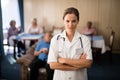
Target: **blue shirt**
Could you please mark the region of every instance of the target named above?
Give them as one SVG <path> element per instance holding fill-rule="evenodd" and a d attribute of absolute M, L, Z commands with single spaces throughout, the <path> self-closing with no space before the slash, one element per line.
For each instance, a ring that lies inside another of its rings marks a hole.
<path fill-rule="evenodd" d="M 51 42 L 48 43 L 43 40 L 40 40 L 37 45 L 35 49 L 35 51 L 38 51 L 43 48 L 47 48 L 49 51 L 50 43 Z M 47 61 L 47 59 L 48 55 L 44 53 L 40 53 L 38 56 L 39 59 L 43 61 Z"/>

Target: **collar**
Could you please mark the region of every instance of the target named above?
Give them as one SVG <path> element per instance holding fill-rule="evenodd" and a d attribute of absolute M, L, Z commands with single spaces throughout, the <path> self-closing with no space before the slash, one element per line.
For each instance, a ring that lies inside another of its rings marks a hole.
<path fill-rule="evenodd" d="M 76 29 L 74 36 L 75 39 L 77 39 L 81 37 L 82 36 Z M 67 38 L 65 29 L 61 34 L 61 37 Z"/>

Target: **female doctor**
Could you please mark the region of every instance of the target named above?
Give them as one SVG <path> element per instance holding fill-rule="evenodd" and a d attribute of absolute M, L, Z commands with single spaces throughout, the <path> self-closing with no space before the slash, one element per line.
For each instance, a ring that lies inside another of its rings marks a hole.
<path fill-rule="evenodd" d="M 91 46 L 90 40 L 85 36 L 79 33 L 76 29 L 79 22 L 79 13 L 77 9 L 72 7 L 68 8 L 67 8 L 64 13 L 63 18 L 65 29 L 62 33 L 56 35 L 52 38 L 49 52 L 48 59 L 48 63 L 50 64 L 50 68 L 55 70 L 53 80 L 87 80 L 87 72 L 86 68 L 90 67 L 92 63 L 92 59 Z"/>

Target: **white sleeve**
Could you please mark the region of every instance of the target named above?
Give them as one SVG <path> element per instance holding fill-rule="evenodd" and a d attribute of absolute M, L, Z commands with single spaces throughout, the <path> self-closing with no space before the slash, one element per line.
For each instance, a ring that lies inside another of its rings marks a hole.
<path fill-rule="evenodd" d="M 51 41 L 50 46 L 48 57 L 48 62 L 47 60 L 48 64 L 50 62 L 57 62 L 58 54 L 58 46 L 57 48 L 58 45 L 57 40 L 57 36 L 54 36 Z"/>
<path fill-rule="evenodd" d="M 92 55 L 91 44 L 90 39 L 88 37 L 84 37 L 82 41 L 83 41 L 84 53 L 88 54 L 87 55 L 87 59 L 91 59 L 92 61 Z"/>

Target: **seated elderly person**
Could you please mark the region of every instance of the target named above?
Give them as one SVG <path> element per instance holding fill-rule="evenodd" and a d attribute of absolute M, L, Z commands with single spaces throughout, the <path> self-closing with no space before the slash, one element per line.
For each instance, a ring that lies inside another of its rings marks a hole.
<path fill-rule="evenodd" d="M 47 78 L 48 80 L 52 80 L 53 74 L 53 70 L 50 69 L 49 64 L 47 64 L 47 61 L 48 53 L 50 45 L 50 41 L 52 37 L 51 33 L 50 32 L 46 32 L 48 33 L 45 33 L 44 38 L 45 39 L 41 40 L 38 42 L 34 52 L 34 56 L 36 56 L 36 57 L 32 62 L 29 67 L 30 67 L 30 80 L 37 80 L 39 72 L 39 68 L 45 67 L 47 72 Z"/>
<path fill-rule="evenodd" d="M 21 34 L 21 28 L 20 31 L 17 27 L 16 29 L 16 21 L 15 20 L 11 20 L 10 22 L 10 26 L 8 31 L 8 35 L 7 40 L 8 38 L 8 43 L 9 45 L 13 45 L 12 42 L 13 44 L 13 40 L 11 38 L 14 36 L 19 34 L 20 32 Z M 24 55 L 25 51 L 24 53 L 25 49 L 25 45 L 21 42 L 23 41 L 17 41 L 18 53 L 18 57 L 20 57 L 20 56 L 21 51 Z"/>
<path fill-rule="evenodd" d="M 36 18 L 33 18 L 33 19 L 29 27 L 28 28 L 28 33 L 31 34 L 38 34 L 43 33 L 43 28 L 39 26 Z M 37 42 L 36 40 L 30 40 L 30 45 L 28 46 L 31 46 Z"/>
<path fill-rule="evenodd" d="M 90 21 L 88 21 L 86 26 L 83 28 L 82 33 L 83 34 L 88 36 L 95 35 L 97 34 L 96 29 L 92 27 L 92 22 Z"/>

